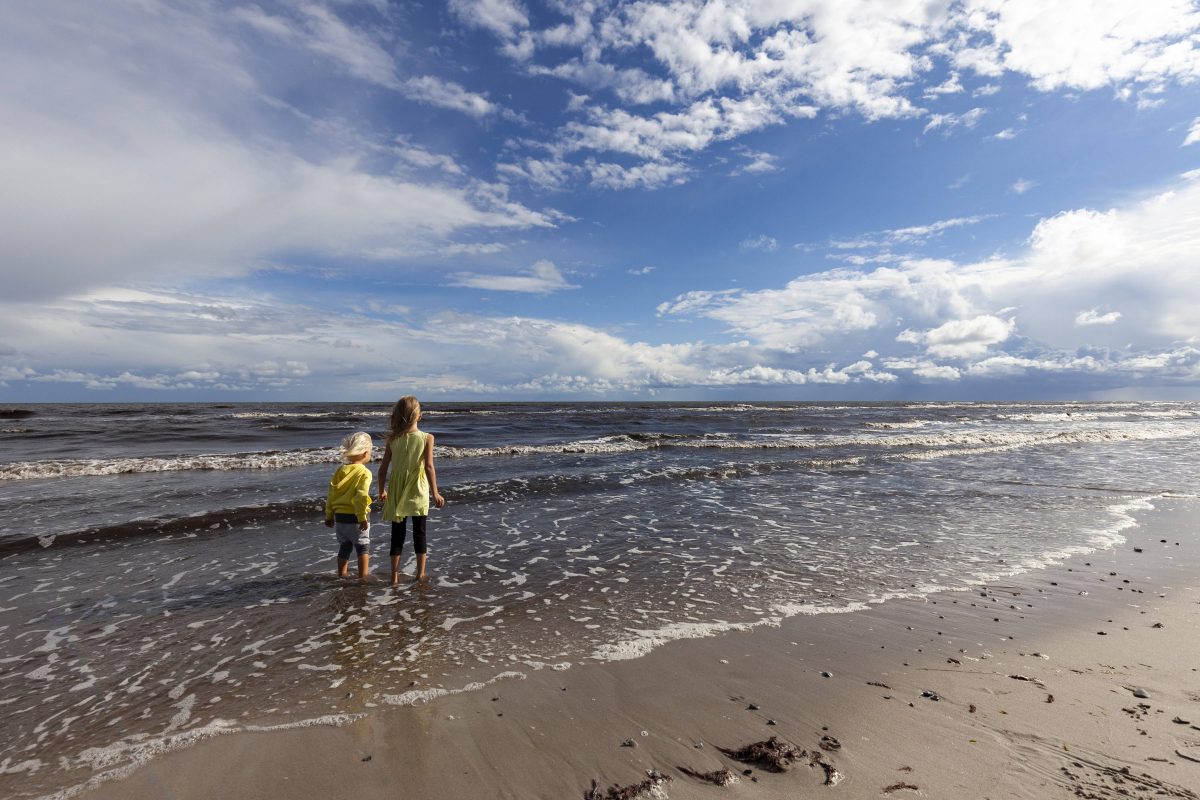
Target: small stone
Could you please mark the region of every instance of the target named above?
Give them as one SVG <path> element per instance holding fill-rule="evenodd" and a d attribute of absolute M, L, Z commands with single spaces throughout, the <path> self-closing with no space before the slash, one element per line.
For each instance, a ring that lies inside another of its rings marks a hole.
<path fill-rule="evenodd" d="M 627 738 L 621 742 L 621 747 L 637 748 L 637 742 L 632 738 Z"/>
<path fill-rule="evenodd" d="M 758 705 L 754 703 L 751 703 L 747 706 L 747 710 L 755 711 L 761 709 Z"/>
<path fill-rule="evenodd" d="M 1140 687 L 1136 687 L 1131 690 L 1134 697 L 1142 699 L 1149 699 L 1151 696 L 1148 691 Z"/>
<path fill-rule="evenodd" d="M 703 749 L 704 747 L 704 743 L 702 742 L 697 742 L 694 746 L 695 749 Z"/>
<path fill-rule="evenodd" d="M 1190 720 L 1185 720 L 1178 716 L 1177 716 L 1172 719 L 1173 723 L 1177 724 L 1186 725 L 1190 724 Z"/>
<path fill-rule="evenodd" d="M 1152 628 L 1158 629 L 1162 629 L 1164 627 L 1163 623 L 1159 622 L 1157 622 L 1152 625 Z"/>
<path fill-rule="evenodd" d="M 773 719 L 768 719 L 766 723 L 769 726 L 776 726 L 777 724 L 775 720 Z"/>
<path fill-rule="evenodd" d="M 361 758 L 362 763 L 363 762 L 370 762 L 372 759 L 372 755 L 366 755 Z"/>
<path fill-rule="evenodd" d="M 830 678 L 832 677 L 832 673 L 827 671 L 823 671 L 819 674 L 825 678 Z"/>

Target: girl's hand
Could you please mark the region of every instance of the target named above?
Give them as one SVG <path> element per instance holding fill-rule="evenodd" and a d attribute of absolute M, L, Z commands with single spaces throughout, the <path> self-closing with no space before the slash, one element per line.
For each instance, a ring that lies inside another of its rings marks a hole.
<path fill-rule="evenodd" d="M 386 488 L 380 490 L 378 498 L 378 502 L 386 502 L 388 495 Z"/>
<path fill-rule="evenodd" d="M 367 531 L 369 528 L 369 521 L 363 521 L 359 523 L 359 531 Z"/>
<path fill-rule="evenodd" d="M 437 508 L 442 508 L 445 504 L 445 500 L 443 496 L 435 492 L 433 496 L 434 502 Z"/>
<path fill-rule="evenodd" d="M 330 528 L 334 527 L 334 520 L 330 519 L 326 519 L 325 522 L 326 527 Z"/>

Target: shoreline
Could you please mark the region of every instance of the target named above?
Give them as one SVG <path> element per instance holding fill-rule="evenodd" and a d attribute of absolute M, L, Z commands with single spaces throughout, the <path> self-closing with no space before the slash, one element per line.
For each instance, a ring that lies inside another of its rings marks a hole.
<path fill-rule="evenodd" d="M 445 695 L 420 705 L 376 708 L 343 727 L 316 726 L 219 735 L 152 759 L 126 776 L 71 795 L 79 797 L 307 797 L 581 797 L 592 783 L 634 785 L 652 768 L 674 779 L 661 787 L 672 797 L 717 797 L 729 791 L 681 774 L 680 765 L 700 772 L 728 768 L 741 779 L 742 789 L 765 799 L 823 790 L 842 797 L 908 796 L 1053 797 L 1096 796 L 1143 796 L 1196 797 L 1183 787 L 1200 785 L 1200 765 L 1174 752 L 1200 740 L 1200 692 L 1186 692 L 1198 679 L 1190 664 L 1200 664 L 1200 580 L 1196 501 L 1159 497 L 1115 547 L 970 590 L 891 601 L 852 613 L 789 617 L 780 625 L 668 643 L 639 658 L 529 673 L 525 680 L 498 681 L 481 690 Z M 836 786 L 822 787 L 826 772 L 808 760 L 780 775 L 724 757 L 714 746 L 740 747 L 775 735 L 820 755 L 842 778 Z M 1126 685 L 1145 687 L 1151 698 L 1134 700 Z M 839 739 L 836 751 L 819 748 L 822 735 Z"/>

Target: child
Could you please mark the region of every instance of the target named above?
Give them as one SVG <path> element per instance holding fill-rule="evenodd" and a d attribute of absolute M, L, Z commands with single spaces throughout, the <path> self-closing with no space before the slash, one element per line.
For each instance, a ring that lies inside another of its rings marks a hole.
<path fill-rule="evenodd" d="M 364 432 L 356 432 L 345 437 L 341 444 L 342 457 L 346 463 L 336 470 L 330 481 L 325 508 L 325 525 L 334 528 L 340 545 L 337 557 L 337 576 L 347 577 L 349 557 L 352 550 L 357 552 L 360 581 L 368 581 L 370 530 L 369 518 L 371 499 L 368 494 L 373 476 L 365 464 L 371 457 L 373 445 L 370 435 Z"/>
<path fill-rule="evenodd" d="M 412 519 L 414 549 L 416 553 L 416 580 L 424 580 L 427 559 L 426 525 L 431 493 L 436 507 L 443 508 L 445 501 L 438 491 L 433 453 L 435 437 L 416 428 L 421 417 L 420 404 L 414 396 L 404 396 L 399 399 L 393 408 L 387 442 L 379 470 L 380 498 L 384 503 L 383 520 L 391 522 L 391 585 L 399 584 L 401 555 L 406 532 L 406 518 Z M 389 466 L 395 466 L 389 481 Z"/>

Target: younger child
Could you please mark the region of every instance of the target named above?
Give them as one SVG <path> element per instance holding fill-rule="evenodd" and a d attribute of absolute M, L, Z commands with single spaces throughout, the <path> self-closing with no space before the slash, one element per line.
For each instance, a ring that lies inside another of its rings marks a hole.
<path fill-rule="evenodd" d="M 372 474 L 365 464 L 372 457 L 373 441 L 367 432 L 356 432 L 345 437 L 341 444 L 342 457 L 346 463 L 337 469 L 330 480 L 325 507 L 325 525 L 334 528 L 339 544 L 337 559 L 337 576 L 347 577 L 349 557 L 352 550 L 357 552 L 359 579 L 364 582 L 368 581 L 370 530 L 369 516 L 371 501 L 369 494 Z"/>
<path fill-rule="evenodd" d="M 406 519 L 412 519 L 414 549 L 416 553 L 416 580 L 424 580 L 427 558 L 426 525 L 431 493 L 436 507 L 443 508 L 445 501 L 438 491 L 433 453 L 435 437 L 416 428 L 421 417 L 420 404 L 414 396 L 404 396 L 397 401 L 392 412 L 386 448 L 379 467 L 380 498 L 384 503 L 383 520 L 391 522 L 391 585 L 399 584 L 402 547 L 406 533 Z M 394 467 L 389 480 L 389 466 Z"/>

